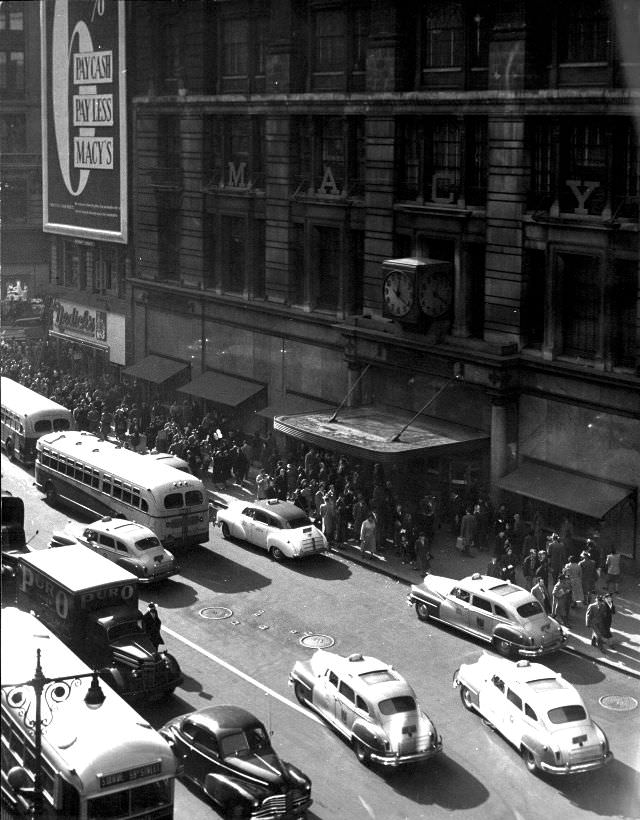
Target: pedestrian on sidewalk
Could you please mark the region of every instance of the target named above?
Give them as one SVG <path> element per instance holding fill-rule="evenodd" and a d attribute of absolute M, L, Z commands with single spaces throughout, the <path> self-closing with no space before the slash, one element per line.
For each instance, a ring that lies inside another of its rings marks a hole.
<path fill-rule="evenodd" d="M 555 583 L 560 573 L 567 562 L 568 554 L 565 542 L 562 541 L 559 534 L 554 532 L 552 535 L 547 547 L 547 551 L 549 558 L 549 562 L 553 583 Z"/>
<path fill-rule="evenodd" d="M 621 572 L 621 556 L 617 553 L 616 548 L 612 546 L 609 553 L 606 558 L 605 563 L 607 588 L 608 592 L 614 591 L 617 595 L 619 588 L 619 584 Z"/>
<path fill-rule="evenodd" d="M 430 561 L 433 557 L 429 549 L 428 541 L 425 532 L 421 530 L 415 542 L 414 548 L 419 572 L 424 576 L 429 571 Z"/>
<path fill-rule="evenodd" d="M 402 529 L 400 533 L 400 542 L 402 561 L 403 565 L 409 564 L 413 567 L 415 567 L 415 553 L 409 535 L 409 531 L 406 529 Z"/>
<path fill-rule="evenodd" d="M 538 561 L 537 552 L 535 548 L 530 548 L 529 553 L 525 558 L 522 565 L 522 569 L 525 583 L 525 587 L 527 590 L 531 590 L 534 582 L 535 571 L 537 567 Z"/>
<path fill-rule="evenodd" d="M 547 615 L 551 613 L 552 605 L 548 590 L 542 578 L 538 578 L 531 590 L 531 595 L 537 599 Z"/>
<path fill-rule="evenodd" d="M 581 553 L 581 559 L 579 563 L 581 570 L 581 577 L 583 593 L 583 600 L 587 606 L 590 604 L 595 594 L 597 579 L 597 570 L 595 561 L 592 560 L 588 552 L 586 550 Z"/>
<path fill-rule="evenodd" d="M 602 612 L 602 635 L 606 645 L 610 647 L 613 642 L 613 637 L 611 630 L 613 616 L 616 612 L 611 593 L 604 594 L 604 608 Z"/>
<path fill-rule="evenodd" d="M 606 614 L 604 610 L 608 608 L 602 595 L 597 595 L 596 601 L 589 605 L 585 614 L 585 625 L 592 630 L 591 645 L 600 649 L 604 649 L 605 638 L 603 631 L 605 628 L 605 622 Z M 609 636 L 610 634 L 610 624 L 609 626 Z"/>
<path fill-rule="evenodd" d="M 158 614 L 155 602 L 149 602 L 147 611 L 142 615 L 142 625 L 144 629 L 155 649 L 157 651 L 159 646 L 163 641 L 161 634 L 161 620 Z"/>
<path fill-rule="evenodd" d="M 377 542 L 377 530 L 375 514 L 371 511 L 362 523 L 360 533 L 360 544 L 363 557 L 372 557 L 376 554 Z"/>
<path fill-rule="evenodd" d="M 462 552 L 466 555 L 470 555 L 470 549 L 474 546 L 477 534 L 477 518 L 473 515 L 471 507 L 467 507 L 461 521 L 459 535 L 462 540 Z"/>
<path fill-rule="evenodd" d="M 572 607 L 579 605 L 583 600 L 583 594 L 581 568 L 578 562 L 578 556 L 572 555 L 563 570 L 568 579 L 571 586 L 572 594 Z"/>
<path fill-rule="evenodd" d="M 571 587 L 567 578 L 562 572 L 552 590 L 552 615 L 563 625 L 569 627 L 569 616 L 571 604 Z"/>
<path fill-rule="evenodd" d="M 487 567 L 486 573 L 485 574 L 490 577 L 502 578 L 502 564 L 501 560 L 499 556 L 493 556 Z"/>

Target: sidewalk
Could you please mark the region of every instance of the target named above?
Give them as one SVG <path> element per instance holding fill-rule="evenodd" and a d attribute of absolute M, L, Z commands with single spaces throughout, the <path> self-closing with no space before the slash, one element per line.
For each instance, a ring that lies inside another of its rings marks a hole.
<path fill-rule="evenodd" d="M 640 679 L 640 578 L 633 576 L 623 576 L 619 593 L 613 596 L 616 612 L 614 616 L 612 630 L 614 642 L 610 648 L 601 650 L 591 645 L 591 632 L 584 624 L 585 606 L 579 606 L 572 610 L 567 642 L 564 647 L 567 651 L 589 658 L 597 663 Z M 460 579 L 476 572 L 484 573 L 491 558 L 491 553 L 472 550 L 472 555 L 464 556 L 455 549 L 455 537 L 443 528 L 437 532 L 431 551 L 433 556 L 430 572 L 435 575 L 442 575 L 455 579 Z M 372 559 L 364 558 L 356 540 L 352 539 L 339 548 L 332 548 L 332 551 L 371 570 L 384 574 L 408 586 L 422 581 L 421 572 L 402 562 L 401 557 L 390 543 L 383 552 Z M 215 506 L 226 506 L 227 497 L 249 501 L 255 500 L 255 495 L 248 489 L 232 484 L 222 491 L 210 490 L 210 497 Z M 522 573 L 518 567 L 516 583 L 524 584 Z"/>

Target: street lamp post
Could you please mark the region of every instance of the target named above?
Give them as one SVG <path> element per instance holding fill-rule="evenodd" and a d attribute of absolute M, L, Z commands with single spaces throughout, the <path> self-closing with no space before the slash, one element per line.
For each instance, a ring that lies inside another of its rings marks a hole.
<path fill-rule="evenodd" d="M 34 730 L 34 768 L 32 789 L 20 788 L 23 793 L 32 795 L 32 816 L 37 817 L 42 816 L 43 808 L 42 747 L 42 727 L 50 723 L 52 715 L 43 719 L 42 714 L 42 706 L 43 694 L 46 702 L 60 703 L 67 699 L 71 691 L 69 683 L 79 683 L 80 679 L 93 678 L 84 700 L 87 706 L 92 709 L 99 708 L 105 700 L 105 696 L 99 684 L 97 671 L 53 678 L 45 677 L 41 664 L 41 651 L 38 647 L 37 652 L 35 673 L 32 679 L 18 683 L 2 685 L 2 690 L 7 690 L 6 701 L 10 708 L 24 711 L 26 725 Z M 24 692 L 24 687 L 32 687 L 35 698 L 35 714 L 33 720 L 27 717 L 31 703 Z"/>

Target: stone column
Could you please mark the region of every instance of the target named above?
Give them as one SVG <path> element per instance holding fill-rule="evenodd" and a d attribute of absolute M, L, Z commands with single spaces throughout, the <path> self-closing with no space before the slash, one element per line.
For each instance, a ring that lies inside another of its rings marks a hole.
<path fill-rule="evenodd" d="M 507 424 L 507 403 L 504 398 L 496 397 L 492 399 L 491 412 L 490 475 L 491 497 L 494 504 L 498 504 L 499 491 L 495 483 L 507 472 L 509 460 Z"/>

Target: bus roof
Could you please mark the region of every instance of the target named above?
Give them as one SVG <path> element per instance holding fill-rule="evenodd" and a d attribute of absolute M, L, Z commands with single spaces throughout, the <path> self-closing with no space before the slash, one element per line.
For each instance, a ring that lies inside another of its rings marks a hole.
<path fill-rule="evenodd" d="M 59 412 L 65 417 L 71 418 L 72 414 L 70 410 L 46 397 L 7 377 L 1 376 L 0 385 L 2 400 L 2 406 L 8 406 L 20 416 L 32 416 L 42 412 Z"/>
<path fill-rule="evenodd" d="M 74 544 L 51 549 L 40 550 L 21 557 L 21 562 L 34 568 L 55 579 L 63 587 L 73 593 L 95 588 L 117 584 L 137 582 L 136 576 L 113 562 L 80 544 Z"/>
<path fill-rule="evenodd" d="M 100 779 L 119 773 L 139 771 L 141 767 L 159 762 L 162 775 L 169 778 L 175 774 L 176 763 L 169 745 L 152 727 L 107 684 L 101 680 L 100 686 L 106 698 L 99 708 L 91 709 L 83 702 L 92 679 L 85 678 L 70 686 L 68 698 L 55 703 L 55 710 L 49 725 L 43 725 L 43 749 L 49 761 L 62 777 L 76 785 L 79 778 L 82 794 L 96 795 L 109 790 L 107 784 L 101 789 Z M 8 705 L 6 686 L 33 680 L 36 666 L 36 650 L 40 647 L 42 671 L 47 678 L 68 677 L 93 672 L 83 662 L 34 616 L 11 607 L 2 609 L 1 654 L 2 701 L 7 713 L 19 723 L 24 721 L 24 711 L 30 717 L 30 708 L 19 710 Z M 122 785 L 123 778 L 114 779 L 114 784 Z M 137 783 L 132 778 L 131 787 Z"/>
<path fill-rule="evenodd" d="M 154 487 L 170 488 L 174 486 L 184 488 L 203 489 L 202 482 L 192 475 L 100 438 L 88 432 L 67 431 L 63 433 L 52 433 L 39 438 L 37 445 L 39 451 L 44 445 L 67 457 L 77 459 L 112 476 L 147 489 Z"/>

